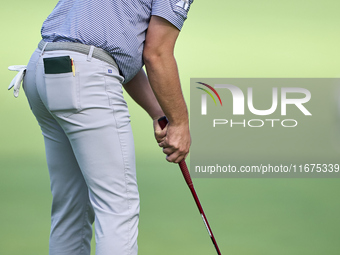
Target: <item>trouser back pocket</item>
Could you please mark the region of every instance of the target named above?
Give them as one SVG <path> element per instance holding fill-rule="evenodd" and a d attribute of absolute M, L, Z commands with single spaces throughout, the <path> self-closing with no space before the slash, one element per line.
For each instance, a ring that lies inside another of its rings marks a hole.
<path fill-rule="evenodd" d="M 75 73 L 72 59 L 68 56 L 62 56 L 60 57 L 44 58 L 44 67 L 45 71 L 44 78 L 45 82 L 47 105 L 48 109 L 52 112 L 64 112 L 67 114 L 71 114 L 76 112 L 80 110 L 79 95 L 79 90 L 78 77 Z"/>

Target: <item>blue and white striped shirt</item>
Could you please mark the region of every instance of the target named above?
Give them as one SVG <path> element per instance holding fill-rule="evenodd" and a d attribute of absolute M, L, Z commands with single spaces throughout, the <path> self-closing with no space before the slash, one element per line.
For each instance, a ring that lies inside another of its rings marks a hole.
<path fill-rule="evenodd" d="M 159 16 L 167 20 L 180 30 L 184 22 L 187 17 L 187 13 L 193 0 L 60 0 L 52 12 L 44 22 L 41 30 L 42 38 L 47 42 L 76 42 L 95 46 L 104 49 L 112 55 L 125 79 L 125 83 L 132 79 L 137 72 L 141 69 L 143 65 L 142 54 L 144 46 L 146 31 L 148 27 L 151 15 Z"/>

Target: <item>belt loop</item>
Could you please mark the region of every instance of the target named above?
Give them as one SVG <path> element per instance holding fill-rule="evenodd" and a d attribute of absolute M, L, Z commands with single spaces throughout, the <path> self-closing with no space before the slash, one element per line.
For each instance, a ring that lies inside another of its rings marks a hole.
<path fill-rule="evenodd" d="M 48 43 L 49 42 L 45 42 L 45 43 L 41 51 L 40 58 L 42 56 L 46 47 Z"/>
<path fill-rule="evenodd" d="M 91 61 L 92 57 L 95 47 L 96 46 L 91 45 L 87 58 L 87 61 Z"/>

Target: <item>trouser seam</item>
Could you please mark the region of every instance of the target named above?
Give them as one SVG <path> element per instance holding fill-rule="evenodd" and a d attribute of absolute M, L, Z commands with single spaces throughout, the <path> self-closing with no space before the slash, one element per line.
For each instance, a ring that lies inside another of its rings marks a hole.
<path fill-rule="evenodd" d="M 122 143 L 120 133 L 118 128 L 118 135 L 120 143 L 122 154 L 123 161 L 124 165 L 124 175 L 125 179 L 126 195 L 128 205 L 128 209 L 131 215 L 131 205 L 130 201 L 129 192 L 127 181 L 127 169 L 129 164 L 126 161 L 124 156 L 125 152 L 124 149 L 125 149 L 123 144 Z M 128 244 L 129 250 L 128 254 L 131 254 L 131 217 L 130 215 L 128 222 Z"/>
<path fill-rule="evenodd" d="M 89 205 L 88 201 L 87 204 L 85 212 L 83 218 L 83 224 L 81 236 L 82 236 L 81 243 L 80 253 L 78 254 L 82 254 L 84 250 L 85 236 L 84 229 L 85 231 L 86 225 L 86 220 L 88 217 Z"/>
<path fill-rule="evenodd" d="M 106 77 L 104 76 L 105 87 L 105 91 L 107 95 L 109 105 L 112 111 L 112 115 L 115 121 L 117 130 L 117 134 L 118 136 L 121 149 L 123 163 L 124 165 L 124 177 L 126 192 L 126 198 L 128 205 L 128 209 L 131 214 L 131 205 L 130 200 L 128 187 L 127 180 L 127 169 L 129 165 L 129 164 L 125 159 L 125 155 L 124 157 L 125 151 L 125 147 L 122 141 L 120 134 L 120 128 L 118 127 L 118 123 L 116 118 L 115 115 L 115 111 L 113 106 L 110 101 L 110 98 L 107 92 L 107 86 Z M 131 241 L 132 237 L 131 230 L 131 221 L 132 219 L 130 215 L 128 222 L 128 254 L 131 254 L 132 250 L 131 249 Z"/>

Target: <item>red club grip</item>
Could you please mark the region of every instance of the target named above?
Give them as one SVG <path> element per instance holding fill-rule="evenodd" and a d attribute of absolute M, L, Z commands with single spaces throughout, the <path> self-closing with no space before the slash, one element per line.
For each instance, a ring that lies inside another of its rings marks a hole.
<path fill-rule="evenodd" d="M 158 122 L 159 124 L 162 129 L 164 129 L 168 123 L 168 121 L 166 117 L 164 116 L 160 118 L 159 117 Z"/>
<path fill-rule="evenodd" d="M 193 184 L 190 174 L 188 170 L 188 168 L 184 159 L 179 163 L 179 165 L 185 180 L 188 185 L 188 186 L 192 186 Z"/>
<path fill-rule="evenodd" d="M 188 168 L 184 159 L 179 163 L 179 165 L 186 182 L 189 186 L 193 185 L 192 180 L 190 174 L 188 170 Z M 168 123 L 168 121 L 166 117 L 164 116 L 160 118 L 159 117 L 158 122 L 159 124 L 162 129 L 164 129 Z"/>

